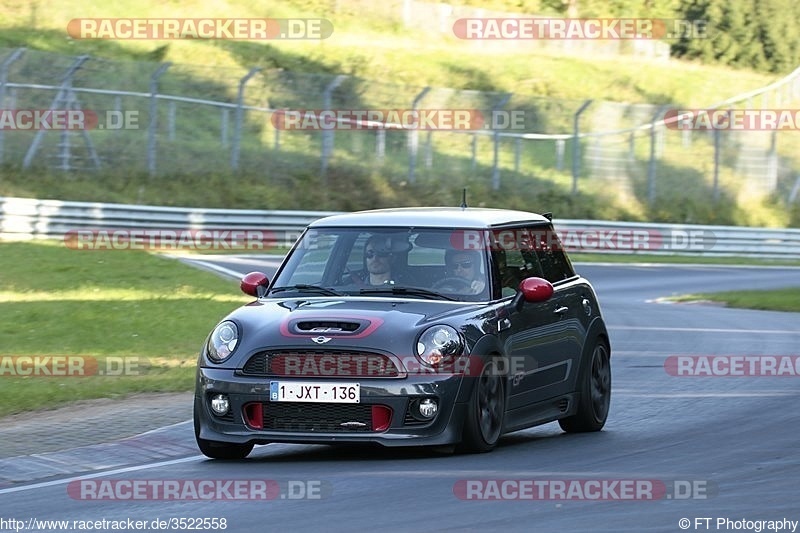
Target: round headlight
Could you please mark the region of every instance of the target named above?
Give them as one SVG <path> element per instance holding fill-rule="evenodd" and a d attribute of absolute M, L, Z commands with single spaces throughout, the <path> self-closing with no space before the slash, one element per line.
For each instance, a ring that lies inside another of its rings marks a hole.
<path fill-rule="evenodd" d="M 233 352 L 237 345 L 239 338 L 238 328 L 235 323 L 228 321 L 224 321 L 217 326 L 209 337 L 207 344 L 206 351 L 209 358 L 214 362 L 221 362 L 228 358 Z"/>
<path fill-rule="evenodd" d="M 444 325 L 438 325 L 430 328 L 423 332 L 418 339 L 416 349 L 417 357 L 424 363 L 428 365 L 433 366 L 452 361 L 457 356 L 463 352 L 464 344 L 460 335 L 454 328 Z"/>

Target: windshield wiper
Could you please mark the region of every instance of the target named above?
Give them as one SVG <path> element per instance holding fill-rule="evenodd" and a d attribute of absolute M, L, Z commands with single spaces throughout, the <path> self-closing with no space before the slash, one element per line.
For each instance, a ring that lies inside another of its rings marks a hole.
<path fill-rule="evenodd" d="M 328 296 L 343 296 L 344 294 L 333 289 L 311 284 L 296 284 L 296 285 L 276 287 L 270 289 L 270 293 L 289 291 L 310 292 L 314 292 Z"/>
<path fill-rule="evenodd" d="M 400 295 L 423 296 L 429 299 L 441 299 L 453 301 L 456 301 L 456 299 L 437 292 L 425 289 L 413 287 L 407 287 L 388 286 L 384 287 L 368 288 L 358 290 L 360 295 L 389 293 L 396 295 Z"/>

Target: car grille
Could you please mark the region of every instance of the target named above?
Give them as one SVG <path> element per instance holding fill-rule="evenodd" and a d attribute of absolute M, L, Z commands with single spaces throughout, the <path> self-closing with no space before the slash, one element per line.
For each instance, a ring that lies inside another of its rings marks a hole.
<path fill-rule="evenodd" d="M 406 412 L 403 423 L 406 426 L 416 426 L 429 424 L 432 420 L 418 420 L 411 414 L 410 409 Z"/>
<path fill-rule="evenodd" d="M 214 417 L 220 420 L 227 422 L 233 422 L 235 421 L 233 411 L 229 410 L 226 414 L 222 415 L 218 415 L 212 411 L 211 411 Z"/>
<path fill-rule="evenodd" d="M 250 376 L 301 377 L 356 378 L 391 378 L 399 376 L 399 372 L 393 361 L 386 355 L 370 352 L 318 350 L 298 350 L 294 351 L 264 351 L 251 356 L 240 373 Z"/>
<path fill-rule="evenodd" d="M 263 402 L 263 429 L 278 431 L 358 432 L 372 432 L 372 406 L 359 404 L 321 404 L 278 402 Z"/>

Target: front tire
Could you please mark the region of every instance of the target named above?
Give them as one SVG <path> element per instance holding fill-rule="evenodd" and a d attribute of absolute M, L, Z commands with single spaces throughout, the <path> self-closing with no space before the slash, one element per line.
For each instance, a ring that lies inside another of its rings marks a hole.
<path fill-rule="evenodd" d="M 234 460 L 246 458 L 252 450 L 254 446 L 253 444 L 233 444 L 209 440 L 200 438 L 200 423 L 198 414 L 195 410 L 194 415 L 194 429 L 196 441 L 199 449 L 206 456 L 213 459 L 226 460 Z"/>
<path fill-rule="evenodd" d="M 467 409 L 465 424 L 462 436 L 462 440 L 458 447 L 459 451 L 471 453 L 481 453 L 491 451 L 496 445 L 502 433 L 506 406 L 505 385 L 504 377 L 498 369 L 496 358 L 486 362 L 474 386 Z"/>
<path fill-rule="evenodd" d="M 566 432 L 575 433 L 599 431 L 603 428 L 609 412 L 611 389 L 610 351 L 604 339 L 598 339 L 593 350 L 587 366 L 582 369 L 579 386 L 580 397 L 576 414 L 559 420 L 560 427 Z"/>

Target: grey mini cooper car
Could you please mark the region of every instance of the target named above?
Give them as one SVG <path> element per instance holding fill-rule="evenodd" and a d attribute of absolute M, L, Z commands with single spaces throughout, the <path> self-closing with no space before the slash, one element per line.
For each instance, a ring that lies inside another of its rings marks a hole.
<path fill-rule="evenodd" d="M 201 452 L 217 459 L 245 458 L 256 445 L 272 443 L 375 443 L 387 446 L 454 446 L 463 451 L 482 452 L 493 449 L 503 434 L 556 420 L 566 432 L 596 432 L 604 426 L 609 410 L 611 382 L 609 337 L 593 287 L 575 271 L 552 226 L 551 217 L 511 210 L 472 208 L 405 208 L 368 211 L 327 217 L 310 224 L 283 261 L 271 283 L 263 273 L 253 272 L 244 277 L 240 288 L 254 300 L 226 316 L 209 335 L 198 360 L 194 406 L 195 437 Z"/>

